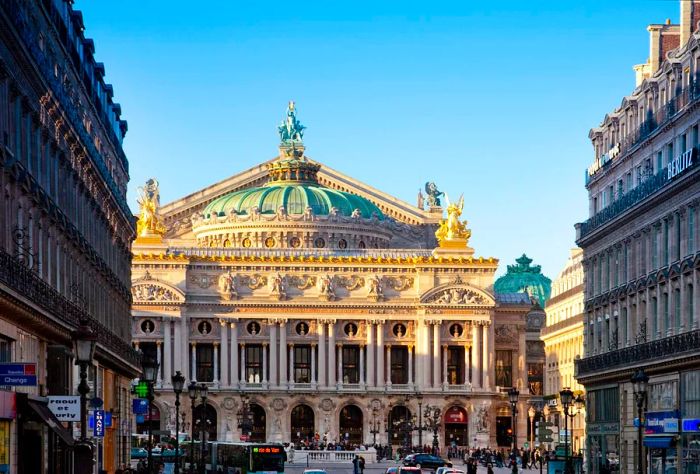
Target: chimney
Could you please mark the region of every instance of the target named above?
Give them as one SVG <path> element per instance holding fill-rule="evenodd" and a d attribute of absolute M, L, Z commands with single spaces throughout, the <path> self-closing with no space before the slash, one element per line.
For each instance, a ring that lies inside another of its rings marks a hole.
<path fill-rule="evenodd" d="M 650 24 L 647 29 L 650 34 L 650 51 L 648 64 L 650 65 L 649 74 L 653 76 L 660 67 L 661 63 L 665 60 L 668 52 L 680 46 L 680 29 L 679 25 L 671 24 L 670 20 L 666 20 L 664 24 Z M 700 13 L 700 5 L 698 10 Z"/>
<path fill-rule="evenodd" d="M 698 22 L 700 22 L 700 0 L 681 0 L 680 23 L 681 36 L 680 39 L 680 46 L 685 45 L 690 38 L 692 34 L 698 30 Z"/>

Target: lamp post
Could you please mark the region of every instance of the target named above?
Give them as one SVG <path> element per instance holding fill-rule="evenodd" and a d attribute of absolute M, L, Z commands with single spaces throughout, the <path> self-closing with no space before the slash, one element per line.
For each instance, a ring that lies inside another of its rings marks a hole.
<path fill-rule="evenodd" d="M 92 364 L 94 356 L 97 336 L 90 327 L 88 321 L 83 319 L 76 331 L 73 332 L 72 337 L 74 345 L 75 364 L 79 366 L 80 383 L 78 387 L 78 391 L 80 396 L 80 423 L 81 427 L 80 444 L 80 448 L 76 450 L 76 472 L 93 473 L 93 450 L 92 445 L 87 439 L 87 394 L 91 391 L 87 382 L 87 367 Z"/>
<path fill-rule="evenodd" d="M 419 418 L 418 422 L 419 444 L 422 448 L 423 445 L 422 434 L 423 429 L 424 431 L 422 416 L 422 408 L 423 396 L 420 392 L 417 396 L 418 404 L 419 408 L 418 413 Z"/>
<path fill-rule="evenodd" d="M 201 384 L 199 389 L 202 405 L 204 409 L 202 415 L 204 416 L 200 420 L 200 435 L 201 457 L 200 470 L 201 474 L 205 474 L 207 449 L 206 448 L 207 434 L 207 430 L 206 407 L 208 395 L 208 388 L 206 384 Z"/>
<path fill-rule="evenodd" d="M 188 386 L 188 395 L 191 401 L 191 432 L 190 455 L 190 461 L 189 468 L 190 474 L 193 474 L 194 454 L 195 423 L 194 414 L 196 401 L 199 396 L 199 391 L 200 387 L 196 382 L 192 381 Z"/>
<path fill-rule="evenodd" d="M 146 382 L 148 390 L 147 394 L 148 406 L 148 458 L 148 470 L 149 474 L 153 472 L 152 446 L 153 442 L 152 435 L 152 405 L 154 398 L 153 383 L 156 382 L 159 365 L 158 361 L 152 357 L 142 353 L 141 360 L 143 380 Z"/>
<path fill-rule="evenodd" d="M 237 423 L 238 427 L 241 431 L 242 436 L 246 436 L 245 440 L 248 441 L 252 433 L 253 421 L 253 414 L 250 408 L 248 396 L 245 394 L 241 394 L 241 406 L 237 412 Z"/>
<path fill-rule="evenodd" d="M 531 443 L 530 447 L 531 453 L 534 449 L 535 440 L 534 435 L 534 420 L 537 412 L 536 411 L 535 407 L 531 405 L 528 410 L 528 414 L 530 422 L 530 439 Z"/>
<path fill-rule="evenodd" d="M 432 444 L 434 452 L 436 453 L 439 445 L 438 438 L 438 433 L 440 425 L 440 418 L 441 412 L 439 408 L 437 407 L 426 406 L 425 415 L 427 424 L 427 428 L 433 432 L 433 439 Z"/>
<path fill-rule="evenodd" d="M 179 431 L 180 427 L 179 420 L 180 422 L 179 411 L 180 403 L 179 399 L 184 387 L 185 378 L 179 370 L 172 376 L 171 383 L 172 381 L 173 390 L 176 396 L 175 406 L 176 420 L 175 452 L 175 473 L 179 474 L 179 458 L 180 454 L 179 449 Z"/>
<path fill-rule="evenodd" d="M 393 450 L 392 446 L 393 438 L 393 432 L 392 427 L 393 423 L 392 416 L 392 406 L 390 402 L 387 408 L 387 413 L 385 419 L 385 430 L 387 434 L 387 438 L 388 456 L 391 459 L 393 456 Z"/>
<path fill-rule="evenodd" d="M 513 460 L 515 467 L 513 472 L 517 472 L 517 422 L 516 418 L 517 412 L 517 404 L 519 396 L 519 391 L 515 387 L 511 387 L 508 391 L 508 395 L 511 406 L 512 412 L 512 419 L 513 445 L 512 452 Z"/>
<path fill-rule="evenodd" d="M 572 474 L 571 457 L 569 451 L 569 441 L 568 420 L 570 417 L 569 411 L 573 398 L 573 393 L 570 388 L 567 387 L 560 391 L 560 400 L 563 408 L 565 425 L 565 444 L 565 461 L 564 474 Z"/>
<path fill-rule="evenodd" d="M 637 407 L 638 421 L 638 430 L 637 435 L 638 449 L 637 472 L 639 474 L 643 474 L 643 464 L 644 458 L 643 454 L 642 435 L 643 426 L 642 417 L 647 395 L 647 386 L 649 378 L 645 373 L 643 368 L 639 368 L 634 374 L 631 379 L 633 386 L 633 391 Z"/>
<path fill-rule="evenodd" d="M 373 446 L 377 444 L 376 440 L 376 436 L 380 431 L 380 423 L 378 417 L 378 411 L 376 407 L 375 406 L 372 410 L 372 419 L 370 427 L 370 432 L 373 436 Z"/>

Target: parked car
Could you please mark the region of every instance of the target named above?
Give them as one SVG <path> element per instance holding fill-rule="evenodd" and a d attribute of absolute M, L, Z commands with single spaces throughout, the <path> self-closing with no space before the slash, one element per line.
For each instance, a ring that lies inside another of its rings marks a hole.
<path fill-rule="evenodd" d="M 444 467 L 440 467 L 435 470 L 435 474 L 445 474 L 445 472 L 450 470 L 451 468 L 447 466 L 442 466 Z"/>
<path fill-rule="evenodd" d="M 398 474 L 399 467 L 397 466 L 393 466 L 386 469 L 385 474 Z"/>
<path fill-rule="evenodd" d="M 440 467 L 452 467 L 452 463 L 441 458 L 430 454 L 419 453 L 407 456 L 405 457 L 403 462 L 404 466 L 408 466 L 420 468 L 425 468 L 436 469 Z"/>
<path fill-rule="evenodd" d="M 407 467 L 403 466 L 405 467 L 400 467 L 398 470 L 398 474 L 421 474 L 421 469 L 418 467 Z"/>
<path fill-rule="evenodd" d="M 305 471 L 304 469 L 304 474 L 327 474 L 325 469 L 306 469 Z"/>

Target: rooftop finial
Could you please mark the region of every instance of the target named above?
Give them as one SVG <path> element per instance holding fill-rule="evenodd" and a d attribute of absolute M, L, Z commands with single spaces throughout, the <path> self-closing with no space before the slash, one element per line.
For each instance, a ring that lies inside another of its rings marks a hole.
<path fill-rule="evenodd" d="M 278 128 L 278 131 L 282 144 L 287 144 L 302 143 L 303 132 L 306 127 L 302 125 L 296 117 L 295 101 L 290 101 L 287 109 L 286 118 L 281 123 Z"/>

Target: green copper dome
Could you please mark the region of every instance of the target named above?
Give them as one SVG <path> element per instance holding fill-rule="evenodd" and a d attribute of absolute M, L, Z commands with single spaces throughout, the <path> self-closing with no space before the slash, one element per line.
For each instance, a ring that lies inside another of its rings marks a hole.
<path fill-rule="evenodd" d="M 549 298 L 551 294 L 551 280 L 541 273 L 541 266 L 537 265 L 531 266 L 532 260 L 523 254 L 520 258 L 516 259 L 517 265 L 508 265 L 506 275 L 497 279 L 494 285 L 494 290 L 496 294 L 513 293 L 527 293 L 532 297 L 537 298 L 540 306 L 544 308 L 546 302 Z"/>
<path fill-rule="evenodd" d="M 326 188 L 314 183 L 286 182 L 278 183 L 270 183 L 263 187 L 241 190 L 219 197 L 207 205 L 202 213 L 208 219 L 214 211 L 218 216 L 225 216 L 234 211 L 238 214 L 246 215 L 251 207 L 257 207 L 261 214 L 275 214 L 280 207 L 284 207 L 287 213 L 293 215 L 302 215 L 309 206 L 316 216 L 329 216 L 333 207 L 338 208 L 338 214 L 343 216 L 350 217 L 355 209 L 359 210 L 362 218 L 371 218 L 374 213 L 382 221 L 384 216 L 377 206 L 365 198 L 348 193 Z"/>

